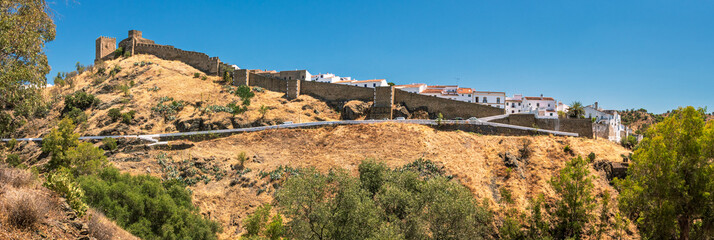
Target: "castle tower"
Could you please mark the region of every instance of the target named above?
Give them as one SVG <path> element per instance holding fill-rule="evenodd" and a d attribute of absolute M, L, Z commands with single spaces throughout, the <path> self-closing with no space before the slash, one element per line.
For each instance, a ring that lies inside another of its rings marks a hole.
<path fill-rule="evenodd" d="M 97 61 L 110 59 L 114 56 L 112 55 L 116 49 L 116 39 L 114 38 L 104 37 L 100 37 L 96 39 L 96 49 L 95 62 Z"/>
<path fill-rule="evenodd" d="M 137 38 L 141 39 L 142 37 L 142 32 L 137 30 L 129 30 L 128 37 L 131 38 Z"/>

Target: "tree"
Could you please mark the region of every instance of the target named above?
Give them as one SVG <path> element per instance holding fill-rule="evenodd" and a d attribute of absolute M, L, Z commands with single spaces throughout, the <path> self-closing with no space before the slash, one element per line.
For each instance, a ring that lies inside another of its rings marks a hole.
<path fill-rule="evenodd" d="M 55 26 L 49 14 L 50 10 L 45 0 L 5 0 L 0 2 L 0 97 L 0 109 L 13 109 L 20 105 L 29 105 L 28 108 L 34 109 L 43 104 L 39 89 L 46 84 L 46 76 L 50 70 L 46 55 L 43 50 L 45 44 L 55 39 Z M 0 121 L 0 130 L 9 130 L 9 132 L 0 132 L 0 136 L 13 132 L 19 120 L 16 116 L 11 116 L 12 122 Z M 8 125 L 13 128 L 8 129 Z"/>
<path fill-rule="evenodd" d="M 41 151 L 50 153 L 51 159 L 48 164 L 48 169 L 56 169 L 61 166 L 69 167 L 70 162 L 66 155 L 66 152 L 79 145 L 79 135 L 74 132 L 75 126 L 70 118 L 66 118 L 61 120 L 57 128 L 52 129 L 50 133 L 43 138 Z"/>
<path fill-rule="evenodd" d="M 584 108 L 582 104 L 578 101 L 574 101 L 576 102 L 573 102 L 567 112 L 569 117 L 574 118 L 583 118 L 584 116 Z"/>
<path fill-rule="evenodd" d="M 259 107 L 259 112 L 261 115 L 261 119 L 264 119 L 266 114 L 270 109 L 270 108 L 264 105 L 261 105 L 260 109 Z"/>
<path fill-rule="evenodd" d="M 616 183 L 620 191 L 619 206 L 631 219 L 635 219 L 641 234 L 644 238 L 665 239 L 689 239 L 691 233 L 695 236 L 711 236 L 714 232 L 714 200 L 712 196 L 714 185 L 712 178 L 714 166 L 712 162 L 714 155 L 714 120 L 705 125 L 703 115 L 692 106 L 676 110 L 661 122 L 652 126 L 639 144 L 632 157 L 632 162 L 628 169 L 628 178 Z"/>
<path fill-rule="evenodd" d="M 579 156 L 567 162 L 565 167 L 561 170 L 559 176 L 551 180 L 550 183 L 556 193 L 560 198 L 555 205 L 555 212 L 556 222 L 554 235 L 558 238 L 573 238 L 580 239 L 585 233 L 586 224 L 593 220 L 592 210 L 594 209 L 596 202 L 592 195 L 592 189 L 594 188 L 586 160 Z"/>

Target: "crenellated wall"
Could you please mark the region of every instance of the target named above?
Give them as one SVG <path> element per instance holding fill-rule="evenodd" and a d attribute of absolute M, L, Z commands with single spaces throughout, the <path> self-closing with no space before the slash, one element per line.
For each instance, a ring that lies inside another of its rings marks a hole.
<path fill-rule="evenodd" d="M 215 75 L 218 74 L 220 61 L 217 57 L 210 57 L 206 54 L 198 52 L 186 51 L 171 46 L 165 45 L 151 44 L 137 43 L 134 46 L 134 54 L 150 54 L 166 60 L 174 60 L 183 62 L 199 70 L 211 75 Z"/>

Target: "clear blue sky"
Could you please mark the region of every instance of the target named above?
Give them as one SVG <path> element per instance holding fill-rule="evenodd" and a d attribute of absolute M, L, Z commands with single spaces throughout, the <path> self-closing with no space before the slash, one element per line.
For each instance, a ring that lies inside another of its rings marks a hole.
<path fill-rule="evenodd" d="M 328 72 L 360 79 L 383 78 L 396 83 L 456 84 L 478 90 L 497 91 L 535 96 L 543 94 L 565 102 L 580 101 L 587 104 L 597 101 L 607 109 L 644 108 L 657 113 L 681 106 L 709 106 L 709 111 L 714 111 L 714 1 L 366 1 L 123 1 L 80 1 L 76 3 L 61 1 L 52 4 L 58 37 L 45 48 L 52 68 L 49 80 L 59 71 L 71 71 L 77 61 L 87 65 L 93 63 L 96 38 L 101 35 L 125 39 L 129 29 L 141 30 L 145 38 L 187 50 L 200 51 L 242 68 L 283 70 L 306 69 L 315 74 Z"/>

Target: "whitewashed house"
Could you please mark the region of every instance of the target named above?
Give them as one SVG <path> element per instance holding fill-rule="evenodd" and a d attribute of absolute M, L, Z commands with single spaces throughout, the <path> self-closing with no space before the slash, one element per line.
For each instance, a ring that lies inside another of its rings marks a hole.
<path fill-rule="evenodd" d="M 424 95 L 428 95 L 442 98 L 460 101 L 467 102 L 473 102 L 474 91 L 470 88 L 462 88 L 455 85 L 437 85 L 433 86 L 426 86 L 426 88 L 419 93 Z"/>
<path fill-rule="evenodd" d="M 507 114 L 515 114 L 522 113 L 526 110 L 524 110 L 523 101 L 523 96 L 520 94 L 514 94 L 514 96 L 512 97 L 506 97 L 505 108 Z"/>
<path fill-rule="evenodd" d="M 557 110 L 557 103 L 554 98 L 550 97 L 543 97 L 542 95 L 539 97 L 524 97 L 522 103 L 524 107 L 524 112 L 529 112 L 535 114 L 539 118 L 558 118 Z"/>
<path fill-rule="evenodd" d="M 594 132 L 596 136 L 607 137 L 609 141 L 620 142 L 623 136 L 623 132 L 627 136 L 627 129 L 621 122 L 621 117 L 616 110 L 604 110 L 598 106 L 597 101 L 593 105 L 589 105 L 584 108 L 584 117 L 594 119 L 594 121 L 597 125 L 595 127 Z"/>
<path fill-rule="evenodd" d="M 480 91 L 474 91 L 474 102 L 481 104 L 499 108 L 504 109 L 505 109 L 506 96 L 505 92 Z"/>
<path fill-rule="evenodd" d="M 386 80 L 384 79 L 374 79 L 370 80 L 344 80 L 333 83 L 340 84 L 349 85 L 361 87 L 367 87 L 372 88 L 389 86 Z"/>
<path fill-rule="evenodd" d="M 395 85 L 394 87 L 395 89 L 399 89 L 407 92 L 416 93 L 420 93 L 425 90 L 427 89 L 427 85 L 422 83 L 412 83 L 414 84 L 400 85 Z"/>

